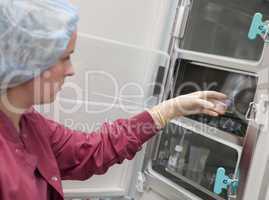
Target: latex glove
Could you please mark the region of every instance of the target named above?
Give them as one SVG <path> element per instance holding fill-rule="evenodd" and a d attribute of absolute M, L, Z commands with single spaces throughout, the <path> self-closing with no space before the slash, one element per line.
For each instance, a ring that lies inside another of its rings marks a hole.
<path fill-rule="evenodd" d="M 212 91 L 200 91 L 184 95 L 182 95 L 172 99 L 167 100 L 152 108 L 148 110 L 155 122 L 158 128 L 162 128 L 166 125 L 169 120 L 183 116 L 198 114 L 206 114 L 212 116 L 217 116 L 221 114 L 224 114 L 227 108 L 226 104 L 224 102 L 228 99 L 226 95 L 218 92 Z"/>

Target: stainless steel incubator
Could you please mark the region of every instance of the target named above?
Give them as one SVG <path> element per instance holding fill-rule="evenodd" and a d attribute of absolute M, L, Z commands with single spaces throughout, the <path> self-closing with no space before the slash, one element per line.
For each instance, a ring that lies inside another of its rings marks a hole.
<path fill-rule="evenodd" d="M 257 97 L 258 73 L 258 62 L 261 58 L 264 48 L 264 42 L 261 37 L 254 40 L 247 38 L 253 15 L 258 10 L 264 13 L 267 19 L 269 14 L 269 1 L 238 0 L 234 1 L 212 0 L 182 0 L 179 4 L 169 49 L 171 60 L 168 73 L 164 74 L 165 86 L 161 94 L 163 100 L 199 90 L 213 90 L 222 92 L 228 95 L 229 99 L 227 103 L 228 109 L 224 116 L 216 117 L 211 117 L 203 115 L 197 115 L 173 120 L 162 130 L 160 135 L 147 148 L 147 158 L 144 163 L 145 175 L 147 182 L 147 186 L 157 191 L 168 199 L 195 199 L 212 200 L 241 199 L 259 132 L 259 126 L 251 121 L 254 114 L 253 103 Z M 223 184 L 219 189 L 217 181 Z M 220 180 L 220 176 L 227 178 Z"/>

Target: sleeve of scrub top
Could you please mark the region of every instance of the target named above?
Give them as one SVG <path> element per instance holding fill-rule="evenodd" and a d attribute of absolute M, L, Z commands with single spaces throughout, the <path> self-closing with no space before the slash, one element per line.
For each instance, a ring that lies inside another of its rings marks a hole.
<path fill-rule="evenodd" d="M 52 120 L 46 119 L 46 122 L 51 131 L 50 136 L 50 140 L 52 148 L 57 160 L 61 174 L 62 180 L 85 180 L 95 174 L 102 174 L 106 172 L 110 166 L 116 163 L 121 163 L 125 159 L 131 160 L 139 150 L 141 150 L 143 144 L 157 133 L 158 131 L 150 114 L 146 111 L 128 119 L 119 119 L 112 123 L 104 123 L 98 131 L 90 133 L 85 133 L 72 130 Z"/>

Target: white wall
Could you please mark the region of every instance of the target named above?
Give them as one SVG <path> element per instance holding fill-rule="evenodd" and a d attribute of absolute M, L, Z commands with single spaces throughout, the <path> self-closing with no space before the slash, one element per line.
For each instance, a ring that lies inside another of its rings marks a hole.
<path fill-rule="evenodd" d="M 160 48 L 160 37 L 163 37 L 167 33 L 170 22 L 167 21 L 167 17 L 172 14 L 170 8 L 177 0 L 100 0 L 70 0 L 75 4 L 79 5 L 81 18 L 79 27 L 79 31 L 95 35 L 106 38 L 140 46 L 152 48 Z"/>

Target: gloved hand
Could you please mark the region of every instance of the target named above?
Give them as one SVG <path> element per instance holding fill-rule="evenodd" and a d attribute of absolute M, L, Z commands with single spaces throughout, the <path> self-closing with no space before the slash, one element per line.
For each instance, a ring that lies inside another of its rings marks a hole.
<path fill-rule="evenodd" d="M 226 104 L 224 102 L 228 97 L 224 94 L 213 91 L 200 91 L 192 93 L 186 95 L 182 95 L 172 99 L 170 99 L 159 104 L 148 110 L 155 122 L 158 128 L 162 128 L 166 125 L 168 121 L 178 117 L 196 114 L 205 114 L 216 117 L 220 114 L 224 114 L 227 108 Z"/>

